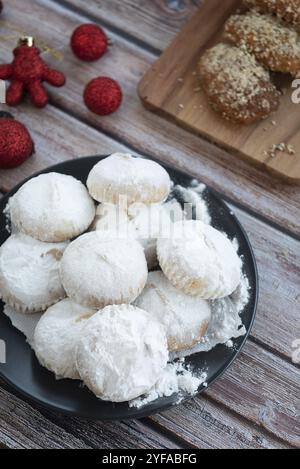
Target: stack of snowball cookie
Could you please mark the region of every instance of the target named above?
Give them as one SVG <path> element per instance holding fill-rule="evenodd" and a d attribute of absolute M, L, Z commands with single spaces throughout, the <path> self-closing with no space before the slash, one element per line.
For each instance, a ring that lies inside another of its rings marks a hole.
<path fill-rule="evenodd" d="M 11 220 L 12 234 L 0 248 L 0 298 L 19 313 L 29 314 L 44 312 L 35 330 L 33 348 L 40 363 L 61 378 L 80 379 L 99 399 L 115 402 L 129 401 L 147 393 L 161 377 L 169 358 L 169 352 L 189 349 L 201 341 L 207 330 L 211 317 L 210 300 L 225 297 L 233 293 L 240 283 L 242 263 L 229 239 L 223 234 L 200 221 L 182 219 L 177 221 L 167 201 L 172 184 L 166 170 L 155 162 L 126 154 L 116 153 L 98 163 L 89 174 L 86 187 L 73 177 L 56 173 L 44 174 L 27 181 L 9 201 L 6 211 Z"/>

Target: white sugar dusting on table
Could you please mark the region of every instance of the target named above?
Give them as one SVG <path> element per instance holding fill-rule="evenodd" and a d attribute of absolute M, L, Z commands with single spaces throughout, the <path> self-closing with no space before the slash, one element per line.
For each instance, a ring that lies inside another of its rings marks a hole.
<path fill-rule="evenodd" d="M 169 397 L 176 393 L 178 397 L 177 403 L 181 401 L 185 394 L 191 396 L 197 393 L 200 385 L 204 384 L 207 378 L 207 374 L 204 372 L 197 376 L 192 371 L 185 363 L 184 358 L 176 362 L 168 364 L 161 377 L 154 387 L 145 395 L 138 398 L 130 402 L 129 401 L 129 406 L 139 408 L 143 407 L 161 397 Z"/>

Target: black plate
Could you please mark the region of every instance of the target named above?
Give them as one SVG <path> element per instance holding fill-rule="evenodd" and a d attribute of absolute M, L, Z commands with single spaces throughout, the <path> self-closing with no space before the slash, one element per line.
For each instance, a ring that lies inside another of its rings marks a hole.
<path fill-rule="evenodd" d="M 140 409 L 129 408 L 127 403 L 117 404 L 100 401 L 77 381 L 67 380 L 56 381 L 53 374 L 40 366 L 33 352 L 25 340 L 24 336 L 12 326 L 9 319 L 3 314 L 3 305 L 0 301 L 0 339 L 4 340 L 6 344 L 7 364 L 0 364 L 0 376 L 19 394 L 31 401 L 39 403 L 60 412 L 72 414 L 88 418 L 107 420 L 130 418 L 139 418 L 163 410 L 176 403 L 178 396 L 174 395 L 170 397 L 161 398 Z M 234 340 L 235 346 L 233 350 L 221 345 L 207 353 L 198 353 L 186 359 L 196 371 L 208 367 L 208 386 L 223 374 L 240 352 L 251 330 L 256 311 L 258 290 L 258 279 L 256 265 L 252 249 L 246 234 L 238 221 L 223 201 L 211 189 L 206 189 L 204 195 L 209 207 L 213 226 L 218 229 L 227 233 L 231 239 L 236 238 L 240 247 L 239 254 L 244 258 L 244 272 L 248 277 L 251 288 L 251 298 L 242 316 L 243 322 L 247 330 L 247 336 Z M 96 163 L 104 157 L 97 156 L 78 159 L 62 163 L 45 170 L 41 173 L 56 172 L 71 175 L 85 183 L 89 172 Z M 0 245 L 9 237 L 5 228 L 6 222 L 3 212 L 9 197 L 13 195 L 23 183 L 0 201 Z M 190 177 L 173 169 L 166 168 L 174 182 L 187 187 L 192 182 Z M 198 392 L 204 391 L 203 386 Z"/>

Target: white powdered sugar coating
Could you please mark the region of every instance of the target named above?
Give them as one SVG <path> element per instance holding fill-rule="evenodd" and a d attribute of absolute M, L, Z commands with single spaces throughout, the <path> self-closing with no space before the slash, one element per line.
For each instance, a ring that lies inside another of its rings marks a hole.
<path fill-rule="evenodd" d="M 29 345 L 33 348 L 33 339 L 35 330 L 37 325 L 43 314 L 38 312 L 33 314 L 28 315 L 24 315 L 24 314 L 17 311 L 9 305 L 5 304 L 3 311 L 5 315 L 9 318 L 13 326 L 25 336 L 27 341 Z"/>
<path fill-rule="evenodd" d="M 249 303 L 250 292 L 249 283 L 247 278 L 244 275 L 240 284 L 236 291 L 229 297 L 211 302 L 212 317 L 207 331 L 205 335 L 195 347 L 183 351 L 177 352 L 171 355 L 171 359 L 189 356 L 196 353 L 203 352 L 207 352 L 211 350 L 219 344 L 224 344 L 231 348 L 235 347 L 232 339 L 236 339 L 245 335 L 247 331 L 243 325 L 241 315 L 245 307 Z"/>
<path fill-rule="evenodd" d="M 113 304 L 132 303 L 141 292 L 146 284 L 148 272 L 147 265 L 143 249 L 139 243 L 132 239 L 123 239 L 115 238 L 113 232 L 96 231 L 83 235 L 71 243 L 65 251 L 61 264 L 61 276 L 64 287 L 69 297 L 78 304 L 93 308 L 102 308 L 107 305 Z"/>
<path fill-rule="evenodd" d="M 157 252 L 156 247 L 158 238 L 163 237 L 171 232 L 173 222 L 182 219 L 182 211 L 179 204 L 169 202 L 165 204 L 154 204 L 148 205 L 134 204 L 129 207 L 128 212 L 130 232 L 141 244 L 143 246 L 147 261 L 149 270 L 151 270 L 158 266 Z"/>
<path fill-rule="evenodd" d="M 191 396 L 196 394 L 200 386 L 204 384 L 207 378 L 207 374 L 204 372 L 197 376 L 193 372 L 190 368 L 185 366 L 184 359 L 173 363 L 169 363 L 163 372 L 160 378 L 153 388 L 146 394 L 129 402 L 129 407 L 141 408 L 161 397 L 169 397 L 176 393 L 178 396 L 178 402 L 180 402 L 185 395 Z"/>
<path fill-rule="evenodd" d="M 103 400 L 115 402 L 123 402 L 131 400 L 147 392 L 158 380 L 167 364 L 168 358 L 167 344 L 164 329 L 159 323 L 153 320 L 149 314 L 144 311 L 129 305 L 109 306 L 95 315 L 87 321 L 77 348 L 77 368 L 82 380 L 95 395 Z"/>
<path fill-rule="evenodd" d="M 190 349 L 202 339 L 208 327 L 211 317 L 211 311 L 210 304 L 206 301 L 199 298 L 188 295 L 174 288 L 161 271 L 149 273 L 147 283 L 145 288 L 141 295 L 136 300 L 135 304 L 142 309 L 148 312 L 158 321 L 164 325 L 168 341 L 168 346 L 170 352 L 174 351 Z"/>
<path fill-rule="evenodd" d="M 196 184 L 194 180 L 194 185 L 186 188 L 177 184 L 174 189 L 177 193 L 178 191 L 186 204 L 190 204 L 194 212 L 194 216 L 196 220 L 199 220 L 206 224 L 211 224 L 211 217 L 206 203 L 203 197 L 203 192 L 206 187 L 202 184 Z M 192 213 L 185 214 L 190 218 L 192 218 Z"/>
<path fill-rule="evenodd" d="M 129 220 L 128 214 L 126 208 L 120 205 L 116 205 L 107 203 L 99 204 L 96 210 L 96 216 L 91 228 L 92 231 L 107 231 L 114 232 L 115 237 L 123 238 L 130 237 L 134 237 L 132 232 L 130 231 Z"/>
<path fill-rule="evenodd" d="M 137 202 L 149 204 L 161 202 L 167 198 L 169 194 L 171 185 L 170 177 L 164 168 L 153 161 L 141 158 L 136 158 L 129 154 L 115 153 L 109 157 L 100 161 L 92 170 L 89 175 L 87 182 L 88 189 L 92 197 L 99 202 L 107 203 L 118 204 L 120 196 L 127 197 L 127 201 L 128 205 Z"/>
<path fill-rule="evenodd" d="M 13 197 L 9 201 L 10 218 L 13 225 L 21 232 L 45 242 L 60 242 L 68 240 L 77 236 L 86 231 L 93 221 L 95 214 L 95 206 L 86 188 L 82 183 L 71 176 L 64 175 L 56 173 L 47 173 L 34 178 L 25 183 Z"/>
<path fill-rule="evenodd" d="M 241 279 L 241 270 L 242 264 L 230 240 L 224 235 L 212 227 L 197 220 L 187 220 L 189 221 L 178 222 L 174 224 L 174 231 L 171 237 L 167 239 L 159 239 L 157 243 L 157 249 L 160 266 L 173 285 L 188 294 L 198 296 L 204 299 L 213 299 L 225 297 L 233 293 L 239 284 Z"/>
<path fill-rule="evenodd" d="M 83 328 L 87 320 L 97 311 L 80 306 L 68 299 L 64 300 L 49 308 L 41 318 L 36 327 L 34 335 L 33 347 L 40 364 L 55 374 L 57 378 L 80 379 L 76 366 L 75 359 L 75 351 L 81 335 Z"/>
<path fill-rule="evenodd" d="M 174 201 L 163 204 L 153 204 L 147 205 L 140 203 L 131 204 L 127 209 L 121 205 L 106 204 L 100 204 L 96 211 L 96 217 L 92 229 L 98 231 L 113 231 L 118 238 L 132 238 L 137 240 L 143 246 L 149 270 L 153 270 L 158 264 L 156 249 L 157 238 L 161 236 L 167 236 L 171 231 L 172 222 L 183 219 L 183 213 L 180 204 Z"/>
<path fill-rule="evenodd" d="M 68 243 L 45 243 L 20 233 L 10 236 L 7 240 L 0 248 L 0 298 L 18 311 L 25 313 L 31 313 L 43 310 L 65 297 L 65 292 L 62 285 L 59 272 L 61 259 Z"/>

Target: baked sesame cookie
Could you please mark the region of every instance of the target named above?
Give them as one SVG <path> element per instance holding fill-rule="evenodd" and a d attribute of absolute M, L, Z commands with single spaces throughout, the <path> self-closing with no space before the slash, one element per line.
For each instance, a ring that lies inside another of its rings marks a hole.
<path fill-rule="evenodd" d="M 202 87 L 207 96 L 210 103 L 214 110 L 220 114 L 224 119 L 241 124 L 251 124 L 263 119 L 267 118 L 270 114 L 278 109 L 280 102 L 280 94 L 271 81 L 269 72 L 256 62 L 255 58 L 245 50 L 228 44 L 222 43 L 205 52 L 199 63 L 199 76 Z"/>
<path fill-rule="evenodd" d="M 244 4 L 249 7 L 254 7 L 262 12 L 268 12 L 276 15 L 280 18 L 293 25 L 300 28 L 300 0 L 244 0 Z"/>
<path fill-rule="evenodd" d="M 249 52 L 254 55 L 257 61 L 269 70 L 276 72 L 288 73 L 294 76 L 300 71 L 300 38 L 298 33 L 291 27 L 272 15 L 266 14 L 261 14 L 254 10 L 242 15 L 234 15 L 230 17 L 225 26 L 225 38 L 238 46 L 245 46 Z"/>

